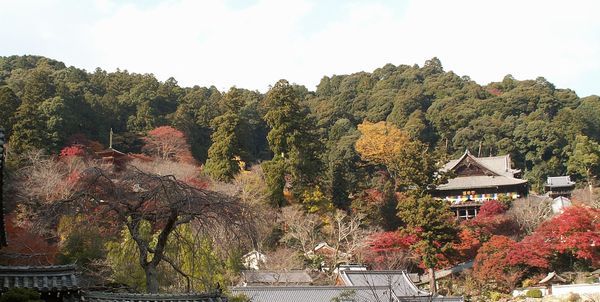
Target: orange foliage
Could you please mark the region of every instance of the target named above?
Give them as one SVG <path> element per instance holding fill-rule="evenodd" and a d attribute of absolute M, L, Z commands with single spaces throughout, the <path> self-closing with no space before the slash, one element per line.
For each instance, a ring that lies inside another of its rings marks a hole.
<path fill-rule="evenodd" d="M 514 288 L 519 280 L 523 277 L 526 269 L 511 265 L 509 258 L 512 252 L 516 248 L 517 243 L 508 237 L 504 236 L 494 236 L 480 248 L 475 260 L 473 273 L 475 278 L 484 282 L 494 281 L 499 287 L 509 291 Z"/>
<path fill-rule="evenodd" d="M 194 163 L 190 148 L 184 133 L 170 126 L 162 126 L 149 131 L 147 136 L 144 138 L 145 144 L 143 150 L 147 153 L 162 159 L 188 163 Z"/>
<path fill-rule="evenodd" d="M 34 233 L 27 229 L 27 226 L 18 226 L 15 220 L 15 216 L 11 214 L 5 217 L 6 230 L 7 236 L 8 246 L 0 249 L 0 262 L 4 265 L 50 265 L 55 264 L 58 248 L 56 244 L 51 242 L 37 234 Z"/>
<path fill-rule="evenodd" d="M 563 213 L 545 222 L 537 228 L 535 232 L 523 240 L 530 245 L 534 244 L 546 246 L 560 254 L 568 253 L 576 258 L 589 260 L 594 268 L 600 265 L 600 250 L 598 247 L 600 244 L 600 210 L 593 208 L 577 206 L 566 208 Z M 527 247 L 523 250 L 531 249 L 531 247 Z"/>

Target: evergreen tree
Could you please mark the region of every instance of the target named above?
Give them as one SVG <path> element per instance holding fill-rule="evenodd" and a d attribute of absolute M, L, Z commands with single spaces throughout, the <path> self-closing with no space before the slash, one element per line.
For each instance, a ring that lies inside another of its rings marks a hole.
<path fill-rule="evenodd" d="M 239 155 L 238 138 L 236 133 L 236 129 L 241 121 L 236 113 L 230 112 L 216 118 L 213 122 L 214 131 L 211 137 L 213 142 L 208 151 L 208 159 L 205 166 L 206 172 L 213 178 L 222 181 L 231 181 L 240 170 L 239 162 L 234 156 Z"/>
<path fill-rule="evenodd" d="M 16 122 L 13 126 L 13 132 L 10 139 L 11 149 L 14 154 L 20 154 L 29 150 L 38 149 L 44 149 L 48 150 L 48 146 L 46 145 L 47 139 L 46 125 L 41 113 L 37 106 L 29 102 L 23 102 L 19 107 L 15 115 Z"/>
<path fill-rule="evenodd" d="M 307 112 L 300 107 L 300 97 L 297 90 L 285 80 L 279 80 L 268 93 L 266 97 L 267 111 L 264 118 L 270 128 L 267 138 L 271 150 L 279 160 L 285 160 L 286 165 L 275 164 L 274 167 L 286 166 L 286 171 L 267 166 L 264 171 L 274 179 L 283 179 L 284 175 L 276 176 L 271 174 L 277 172 L 290 174 L 294 191 L 299 195 L 306 188 L 312 184 L 315 184 L 320 173 L 322 164 L 319 155 L 322 145 L 312 123 L 307 116 Z M 283 187 L 278 185 L 272 185 L 273 189 Z M 284 192 L 273 194 L 273 196 L 279 196 Z M 276 199 L 271 201 L 278 203 Z"/>
<path fill-rule="evenodd" d="M 224 113 L 212 120 L 212 127 L 214 131 L 211 137 L 213 142 L 208 151 L 208 157 L 205 168 L 208 174 L 215 179 L 223 181 L 231 181 L 240 170 L 239 161 L 246 158 L 241 146 L 242 121 L 239 113 L 245 102 L 240 89 L 233 87 L 225 94 L 219 103 L 219 105 Z"/>
<path fill-rule="evenodd" d="M 588 138 L 587 136 L 580 135 L 576 138 L 574 150 L 568 161 L 568 170 L 570 173 L 574 173 L 583 177 L 586 179 L 590 189 L 590 193 L 592 191 L 593 179 L 599 174 L 600 166 L 600 144 Z"/>
<path fill-rule="evenodd" d="M 458 239 L 458 230 L 453 213 L 449 210 L 449 206 L 445 201 L 436 199 L 429 195 L 425 195 L 414 191 L 398 203 L 398 215 L 403 222 L 406 223 L 408 232 L 416 237 L 418 241 L 412 246 L 421 257 L 424 265 L 429 271 L 431 292 L 435 294 L 436 290 L 434 271 L 438 262 L 438 256 L 450 250 L 451 244 Z"/>
<path fill-rule="evenodd" d="M 14 116 L 20 104 L 20 100 L 9 87 L 5 86 L 0 88 L 0 127 L 4 127 L 7 136 L 10 136 L 12 128 L 12 124 L 14 123 Z"/>

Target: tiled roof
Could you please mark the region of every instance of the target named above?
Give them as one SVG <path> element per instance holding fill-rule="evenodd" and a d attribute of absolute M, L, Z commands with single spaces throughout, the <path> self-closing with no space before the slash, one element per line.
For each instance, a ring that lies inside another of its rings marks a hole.
<path fill-rule="evenodd" d="M 576 182 L 571 181 L 570 176 L 556 176 L 554 177 L 548 177 L 545 186 L 548 187 L 567 187 L 574 186 Z"/>
<path fill-rule="evenodd" d="M 4 290 L 15 288 L 26 288 L 35 289 L 39 291 L 57 291 L 74 290 L 79 289 L 79 281 L 76 273 L 76 269 L 74 265 L 58 265 L 56 266 L 0 266 L 0 286 Z"/>
<path fill-rule="evenodd" d="M 457 167 L 461 162 L 467 160 L 472 162 L 486 170 L 490 171 L 489 175 L 458 176 L 448 180 L 448 182 L 437 187 L 437 190 L 456 190 L 480 188 L 492 188 L 500 186 L 518 185 L 527 183 L 527 180 L 519 179 L 514 177 L 515 174 L 520 172 L 520 170 L 511 168 L 511 160 L 509 155 L 490 157 L 474 157 L 467 149 L 464 154 L 458 159 L 449 161 L 441 170 L 444 171 L 451 171 Z"/>
<path fill-rule="evenodd" d="M 513 177 L 515 174 L 520 172 L 520 170 L 511 168 L 511 162 L 510 155 L 506 155 L 489 157 L 476 157 L 467 150 L 459 159 L 451 160 L 440 170 L 445 171 L 449 171 L 455 168 L 459 163 L 467 158 L 467 157 L 480 165 L 497 174 L 508 177 Z"/>
<path fill-rule="evenodd" d="M 429 293 L 419 290 L 409 277 L 406 272 L 397 270 L 384 270 L 380 271 L 340 271 L 340 277 L 346 286 L 378 286 L 391 287 L 397 296 L 428 296 Z"/>
<path fill-rule="evenodd" d="M 258 283 L 269 284 L 273 284 L 277 283 L 282 284 L 295 284 L 304 283 L 308 284 L 314 282 L 310 276 L 307 272 L 301 270 L 289 271 L 258 271 L 250 270 L 248 271 L 243 271 L 242 274 L 244 278 L 244 282 L 248 284 L 254 284 Z"/>
<path fill-rule="evenodd" d="M 82 301 L 97 302 L 226 302 L 227 298 L 216 293 L 214 294 L 142 294 L 120 293 L 92 292 L 84 292 L 82 295 Z"/>
<path fill-rule="evenodd" d="M 237 287 L 232 289 L 232 293 L 236 295 L 243 294 L 253 302 L 272 302 L 276 301 L 297 302 L 324 302 L 339 301 L 366 302 L 375 301 L 398 302 L 412 302 L 441 301 L 456 302 L 463 301 L 463 297 L 441 297 L 419 296 L 397 296 L 389 286 L 307 286 L 285 287 L 272 287 L 258 286 L 256 287 Z"/>
<path fill-rule="evenodd" d="M 500 186 L 517 185 L 523 184 L 527 183 L 527 180 L 520 179 L 509 177 L 502 176 L 498 176 L 476 175 L 478 176 L 458 177 L 449 179 L 447 183 L 438 186 L 436 190 L 455 190 L 475 188 L 492 188 Z"/>
<path fill-rule="evenodd" d="M 237 295 L 242 294 L 249 298 L 253 302 L 271 302 L 275 301 L 304 302 L 330 302 L 337 298 L 341 301 L 365 302 L 368 301 L 390 301 L 389 298 L 394 296 L 389 287 L 357 287 L 335 286 L 310 286 L 280 287 L 276 286 L 272 287 L 260 286 L 254 287 L 237 287 L 232 289 L 232 293 Z M 398 301 L 395 298 L 391 301 Z"/>

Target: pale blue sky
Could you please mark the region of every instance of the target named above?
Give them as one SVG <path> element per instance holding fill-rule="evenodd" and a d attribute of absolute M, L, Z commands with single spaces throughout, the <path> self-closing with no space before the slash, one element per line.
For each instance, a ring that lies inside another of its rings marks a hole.
<path fill-rule="evenodd" d="M 279 79 L 285 78 L 313 89 L 322 76 L 372 70 L 387 64 L 420 64 L 434 56 L 440 58 L 446 70 L 469 76 L 481 84 L 500 80 L 509 73 L 518 79 L 530 79 L 543 76 L 560 88 L 572 88 L 581 96 L 600 93 L 600 21 L 597 15 L 600 10 L 600 1 L 440 0 L 382 1 L 286 0 L 170 0 L 166 1 L 68 0 L 0 0 L 0 56 L 29 54 L 44 55 L 90 71 L 98 67 L 111 71 L 120 68 L 135 72 L 154 73 L 161 81 L 173 76 L 183 85 L 216 85 L 220 90 L 235 86 L 263 91 Z"/>

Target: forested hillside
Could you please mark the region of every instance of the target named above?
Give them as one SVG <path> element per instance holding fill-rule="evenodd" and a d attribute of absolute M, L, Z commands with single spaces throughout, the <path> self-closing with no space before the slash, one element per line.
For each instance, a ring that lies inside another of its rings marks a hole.
<path fill-rule="evenodd" d="M 306 107 L 297 109 L 310 127 L 313 133 L 307 139 L 320 142 L 322 147 L 316 146 L 319 158 L 326 164 L 319 173 L 330 176 L 329 190 L 340 190 L 355 187 L 358 170 L 353 166 L 357 157 L 352 145 L 358 136 L 355 127 L 365 119 L 372 122 L 386 121 L 409 132 L 413 137 L 456 157 L 468 147 L 472 152 L 483 156 L 510 153 L 517 167 L 525 171 L 525 176 L 536 189 L 547 175 L 567 174 L 567 163 L 575 145 L 576 136 L 581 134 L 596 142 L 600 139 L 600 99 L 597 95 L 580 98 L 570 89 L 557 89 L 544 78 L 520 81 L 507 74 L 501 81 L 482 86 L 464 76 L 444 71 L 439 60 L 435 58 L 428 61 L 422 67 L 388 64 L 374 71 L 323 77 L 314 93 L 302 86 L 292 85 L 294 96 Z M 207 160 L 213 132 L 218 137 L 227 136 L 225 125 L 234 123 L 235 142 L 228 142 L 233 153 L 249 164 L 273 158 L 266 139 L 269 128 L 265 115 L 270 108 L 264 94 L 240 88 L 220 91 L 213 87 L 180 87 L 174 78 L 161 83 L 152 74 L 138 74 L 121 71 L 110 73 L 100 69 L 90 72 L 50 59 L 34 56 L 0 57 L 0 124 L 7 129 L 13 155 L 34 148 L 42 148 L 55 153 L 81 135 L 106 145 L 111 127 L 115 133 L 115 148 L 124 152 L 140 152 L 142 134 L 161 125 L 172 125 L 186 134 L 194 157 L 204 164 Z"/>
<path fill-rule="evenodd" d="M 422 273 L 475 259 L 474 268 L 463 279 L 440 285 L 444 293 L 486 297 L 495 291 L 508 292 L 517 286 L 541 279 L 547 271 L 591 272 L 600 264 L 598 198 L 591 188 L 600 172 L 600 96 L 579 97 L 570 89 L 557 89 L 543 78 L 519 81 L 508 75 L 501 81 L 482 86 L 467 78 L 443 70 L 440 60 L 433 58 L 420 67 L 388 64 L 374 71 L 322 78 L 315 92 L 280 79 L 265 93 L 234 87 L 225 92 L 212 87 L 180 87 L 174 78 L 161 83 L 153 75 L 97 70 L 91 73 L 47 58 L 32 56 L 0 57 L 0 126 L 5 128 L 8 137 L 4 201 L 9 245 L 0 251 L 0 264 L 36 264 L 77 263 L 96 284 L 121 284 L 137 291 L 204 291 L 237 284 L 243 266 L 241 256 L 253 250 L 265 253 L 268 260 L 260 265 L 269 270 L 306 269 L 317 275 L 319 284 L 333 284 L 335 267 L 342 263 L 361 263 L 376 269 L 405 269 Z M 478 156 L 509 154 L 536 191 L 549 175 L 570 174 L 581 185 L 590 183 L 590 190 L 573 195 L 573 208 L 553 214 L 548 200 L 531 198 L 487 200 L 474 219 L 458 221 L 450 210 L 448 202 L 429 195 L 448 175 L 439 172 L 442 163 L 467 149 Z M 335 251 L 329 254 L 317 254 L 317 245 Z M 107 150 L 113 129 L 112 147 L 120 152 Z"/>

